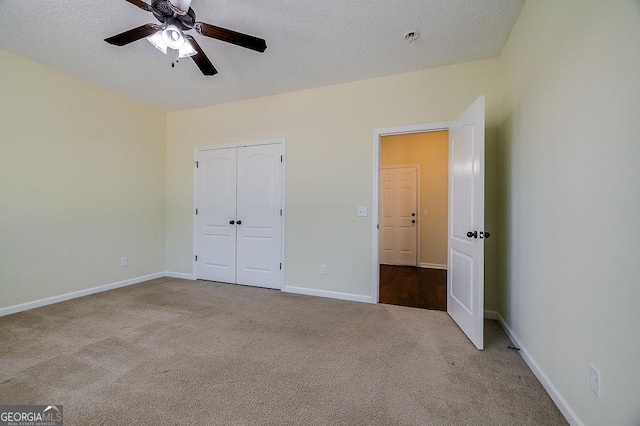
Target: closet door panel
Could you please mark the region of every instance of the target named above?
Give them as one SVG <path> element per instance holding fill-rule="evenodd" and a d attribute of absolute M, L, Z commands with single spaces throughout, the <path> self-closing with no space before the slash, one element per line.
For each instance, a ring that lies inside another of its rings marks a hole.
<path fill-rule="evenodd" d="M 197 199 L 198 213 L 196 217 L 196 243 L 198 259 L 196 263 L 197 278 L 201 279 L 231 283 L 236 283 L 236 266 L 237 232 L 236 225 L 230 224 L 231 219 L 235 221 L 236 213 L 237 157 L 237 148 L 203 151 L 198 154 L 197 185 Z"/>
<path fill-rule="evenodd" d="M 281 145 L 260 145 L 262 146 L 243 147 L 238 149 L 237 190 L 237 219 L 241 222 L 237 226 L 237 264 L 236 283 L 271 288 L 281 288 L 281 240 L 282 236 L 281 205 L 282 176 Z"/>

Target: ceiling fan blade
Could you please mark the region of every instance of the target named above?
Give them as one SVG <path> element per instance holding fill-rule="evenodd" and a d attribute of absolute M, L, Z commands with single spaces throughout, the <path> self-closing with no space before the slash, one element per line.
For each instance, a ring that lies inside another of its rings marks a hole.
<path fill-rule="evenodd" d="M 125 0 L 132 4 L 146 11 L 152 12 L 153 11 L 152 6 L 142 0 Z"/>
<path fill-rule="evenodd" d="M 208 58 L 202 49 L 197 42 L 193 37 L 189 35 L 185 35 L 184 37 L 198 53 L 192 56 L 191 57 L 196 64 L 205 76 L 211 76 L 217 74 L 218 72 Z"/>
<path fill-rule="evenodd" d="M 213 38 L 240 46 L 260 52 L 264 52 L 267 48 L 265 40 L 252 36 L 240 33 L 227 29 L 200 22 L 196 22 L 194 27 L 196 31 L 205 36 Z"/>
<path fill-rule="evenodd" d="M 105 41 L 113 45 L 123 46 L 138 40 L 152 35 L 159 30 L 159 25 L 151 24 L 147 24 L 122 33 L 105 39 Z"/>

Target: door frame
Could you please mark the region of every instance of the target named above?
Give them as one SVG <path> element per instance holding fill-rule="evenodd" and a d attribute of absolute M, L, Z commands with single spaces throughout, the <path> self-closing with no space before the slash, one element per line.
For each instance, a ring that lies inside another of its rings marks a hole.
<path fill-rule="evenodd" d="M 286 138 L 276 138 L 267 140 L 247 142 L 230 143 L 217 145 L 197 146 L 194 149 L 194 166 L 198 158 L 198 154 L 203 151 L 226 149 L 266 145 L 280 145 L 282 156 L 281 203 L 282 207 L 281 226 L 282 235 L 281 236 L 281 256 L 282 268 L 280 272 L 280 284 L 279 291 L 285 287 L 285 272 L 286 264 L 285 260 L 286 224 L 286 201 L 285 192 L 286 146 Z M 192 228 L 192 275 L 195 280 L 199 279 L 197 275 L 197 263 L 195 259 L 197 248 L 197 218 L 195 212 L 197 205 L 198 186 L 197 185 L 197 167 L 194 167 L 193 179 L 194 185 L 192 213 L 193 217 Z"/>
<path fill-rule="evenodd" d="M 420 261 L 421 257 L 421 222 L 420 218 L 421 206 L 420 202 L 421 200 L 421 189 L 420 184 L 421 180 L 420 171 L 420 164 L 411 164 L 407 165 L 402 165 L 380 166 L 380 170 L 387 169 L 410 168 L 414 168 L 416 171 L 416 214 L 417 218 L 416 235 L 416 267 L 419 267 L 421 263 Z M 378 212 L 379 215 L 379 209 Z"/>
<path fill-rule="evenodd" d="M 422 133 L 450 130 L 450 122 L 435 123 L 423 124 L 395 127 L 373 129 L 373 187 L 372 240 L 373 244 L 372 255 L 372 303 L 379 303 L 379 217 L 380 199 L 379 195 L 380 187 L 380 146 L 382 137 L 387 136 Z"/>

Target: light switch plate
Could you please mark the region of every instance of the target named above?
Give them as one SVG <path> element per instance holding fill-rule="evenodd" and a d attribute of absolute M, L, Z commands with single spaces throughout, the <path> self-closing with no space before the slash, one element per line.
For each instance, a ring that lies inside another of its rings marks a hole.
<path fill-rule="evenodd" d="M 368 214 L 368 210 L 366 206 L 359 206 L 357 212 L 357 216 L 360 217 L 366 217 Z"/>

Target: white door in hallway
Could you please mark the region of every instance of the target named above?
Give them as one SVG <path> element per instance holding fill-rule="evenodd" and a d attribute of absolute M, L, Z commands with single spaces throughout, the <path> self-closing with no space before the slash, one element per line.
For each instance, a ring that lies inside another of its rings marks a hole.
<path fill-rule="evenodd" d="M 202 279 L 230 283 L 236 283 L 236 225 L 229 222 L 236 218 L 236 187 L 237 165 L 237 148 L 201 151 L 198 156 L 197 181 L 196 252 L 198 258 L 196 262 L 196 271 L 197 277 Z"/>
<path fill-rule="evenodd" d="M 450 127 L 449 138 L 449 241 L 448 258 L 449 272 L 447 276 L 447 309 L 449 314 L 478 349 L 483 350 L 484 290 L 484 190 L 485 106 L 484 96 L 480 96 Z"/>
<path fill-rule="evenodd" d="M 241 148 L 238 152 L 237 221 L 237 272 L 236 283 L 271 288 L 281 288 L 281 244 L 282 230 L 281 209 L 282 169 L 280 145 L 265 145 Z"/>
<path fill-rule="evenodd" d="M 417 166 L 409 167 L 382 167 L 380 177 L 381 192 L 380 197 L 380 263 L 392 265 L 403 265 L 418 266 L 417 251 L 417 222 L 418 218 L 417 211 Z"/>

